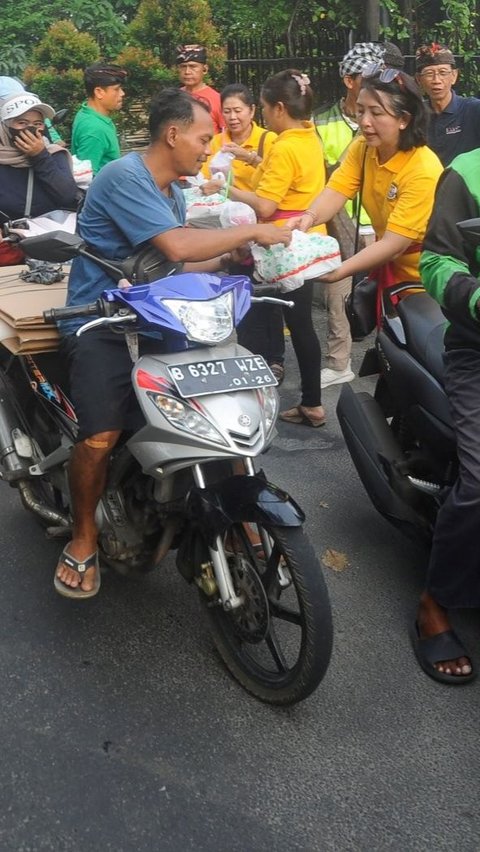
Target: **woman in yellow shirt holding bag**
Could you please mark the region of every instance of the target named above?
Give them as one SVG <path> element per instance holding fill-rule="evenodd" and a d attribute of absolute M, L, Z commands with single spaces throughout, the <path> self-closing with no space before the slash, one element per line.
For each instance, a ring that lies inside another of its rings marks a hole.
<path fill-rule="evenodd" d="M 267 126 L 278 134 L 253 175 L 251 182 L 252 191 L 240 190 L 234 187 L 229 190 L 229 198 L 249 204 L 255 211 L 259 220 L 283 223 L 293 217 L 298 217 L 307 210 L 325 185 L 325 167 L 322 147 L 314 126 L 309 119 L 312 113 L 313 95 L 308 77 L 295 69 L 287 69 L 269 78 L 262 87 L 261 98 L 263 113 Z M 324 425 L 326 417 L 321 402 L 320 368 L 321 364 L 320 344 L 313 325 L 312 312 L 313 282 L 308 280 L 302 287 L 288 294 L 295 306 L 284 311 L 285 321 L 289 329 L 301 376 L 301 404 L 280 414 L 282 420 L 316 427 Z M 314 230 L 326 233 L 325 225 L 319 225 Z"/>
<path fill-rule="evenodd" d="M 205 195 L 222 190 L 223 182 L 214 179 L 208 180 L 215 167 L 210 165 L 213 157 L 221 151 L 234 155 L 231 165 L 232 173 L 232 185 L 237 189 L 251 191 L 256 168 L 268 154 L 276 137 L 274 132 L 266 130 L 254 121 L 255 107 L 252 95 L 248 88 L 242 84 L 232 84 L 225 87 L 221 93 L 222 116 L 225 124 L 225 130 L 215 135 L 210 144 L 211 155 L 202 168 L 202 172 L 208 182 L 201 187 Z M 252 351 L 263 356 L 279 382 L 283 381 L 284 369 L 283 365 L 284 357 L 283 319 L 281 308 L 270 305 L 257 305 L 250 311 L 237 328 L 237 338 L 240 344 Z M 229 270 L 231 274 L 239 274 L 251 276 L 253 272 L 253 262 L 251 257 L 242 263 L 230 263 Z"/>

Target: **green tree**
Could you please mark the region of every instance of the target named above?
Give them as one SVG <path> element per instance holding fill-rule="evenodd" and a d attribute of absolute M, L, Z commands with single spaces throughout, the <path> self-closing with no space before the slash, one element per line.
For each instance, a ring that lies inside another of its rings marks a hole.
<path fill-rule="evenodd" d="M 128 74 L 125 86 L 127 97 L 116 121 L 117 126 L 121 132 L 136 133 L 145 133 L 148 125 L 148 108 L 153 95 L 162 88 L 176 83 L 176 73 L 165 66 L 150 50 L 130 45 L 122 50 L 115 61 L 124 68 Z"/>
<path fill-rule="evenodd" d="M 224 72 L 224 65 L 226 54 L 219 31 L 212 21 L 211 11 L 208 0 L 189 0 L 187 16 L 184 0 L 166 0 L 161 4 L 156 0 L 141 0 L 137 13 L 128 29 L 129 43 L 140 47 L 148 45 L 156 55 L 168 66 L 174 66 L 176 46 L 186 43 L 201 43 L 207 48 L 209 68 L 213 79 L 217 80 Z"/>
<path fill-rule="evenodd" d="M 25 68 L 24 81 L 29 88 L 57 109 L 68 107 L 69 111 L 65 122 L 60 129 L 63 135 L 68 139 L 70 134 L 73 118 L 85 97 L 83 70 L 85 66 L 97 60 L 100 54 L 98 45 L 94 38 L 87 33 L 80 33 L 70 21 L 60 21 L 52 25 L 33 52 L 33 64 Z"/>

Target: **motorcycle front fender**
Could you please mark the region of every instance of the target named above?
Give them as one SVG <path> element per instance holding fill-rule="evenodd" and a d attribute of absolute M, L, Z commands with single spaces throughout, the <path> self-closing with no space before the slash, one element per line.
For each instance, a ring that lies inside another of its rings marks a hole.
<path fill-rule="evenodd" d="M 247 522 L 282 527 L 300 527 L 304 522 L 305 514 L 295 501 L 284 491 L 259 476 L 238 475 L 230 477 L 215 485 L 204 489 L 196 487 L 192 488 L 187 497 L 187 512 L 191 522 L 199 527 L 210 545 L 214 544 L 216 537 L 223 534 L 233 523 Z"/>

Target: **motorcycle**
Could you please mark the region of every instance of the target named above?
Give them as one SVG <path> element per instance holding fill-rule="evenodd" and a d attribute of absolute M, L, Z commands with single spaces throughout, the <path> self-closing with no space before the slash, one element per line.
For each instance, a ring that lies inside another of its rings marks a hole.
<path fill-rule="evenodd" d="M 157 567 L 171 551 L 176 551 L 176 566 L 182 577 L 197 588 L 218 650 L 229 671 L 245 689 L 267 704 L 289 706 L 306 698 L 318 685 L 328 669 L 332 644 L 332 622 L 328 593 L 317 556 L 302 528 L 305 517 L 300 507 L 286 492 L 269 482 L 254 462 L 273 443 L 278 407 L 276 380 L 263 359 L 228 340 L 253 300 L 248 278 L 182 272 L 147 285 L 125 286 L 125 281 L 92 304 L 44 311 L 45 323 L 75 317 L 88 319 L 76 334 L 84 334 L 101 325 L 126 336 L 132 356 L 132 382 L 138 402 L 139 426 L 133 434 L 127 434 L 111 455 L 107 485 L 96 512 L 101 562 L 123 574 L 147 572 Z M 18 490 L 24 506 L 40 520 L 50 536 L 70 538 L 71 523 L 67 467 L 77 431 L 76 414 L 69 400 L 59 354 L 11 355 L 3 349 L 0 361 L 0 477 Z M 79 236 L 58 231 L 21 240 L 26 255 L 57 264 L 83 254 L 121 278 L 113 262 L 91 255 Z M 161 332 L 167 353 L 136 357 L 135 348 L 138 332 Z"/>
<path fill-rule="evenodd" d="M 457 477 L 458 466 L 455 435 L 443 382 L 443 340 L 446 320 L 438 303 L 418 285 L 407 283 L 389 288 L 382 295 L 382 324 L 376 336 L 374 350 L 367 350 L 359 376 L 379 374 L 373 394 L 353 391 L 349 384 L 343 386 L 337 406 L 337 414 L 347 447 L 358 474 L 373 505 L 382 516 L 416 542 L 429 547 L 438 510 Z M 480 245 L 480 219 L 457 223 L 465 239 L 475 246 Z"/>

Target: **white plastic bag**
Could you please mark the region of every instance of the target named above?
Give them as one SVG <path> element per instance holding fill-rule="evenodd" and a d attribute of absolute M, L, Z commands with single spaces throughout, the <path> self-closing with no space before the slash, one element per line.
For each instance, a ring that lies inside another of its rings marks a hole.
<path fill-rule="evenodd" d="M 294 229 L 290 245 L 286 247 L 280 243 L 267 248 L 253 244 L 251 249 L 254 260 L 255 272 L 255 278 L 264 282 L 279 284 L 282 292 L 286 292 L 297 289 L 303 285 L 306 280 L 318 278 L 341 265 L 341 257 L 338 242 L 332 237 L 314 232 L 307 234 Z"/>
<path fill-rule="evenodd" d="M 77 185 L 82 189 L 87 189 L 93 181 L 93 172 L 92 165 L 90 160 L 80 160 L 76 155 L 72 155 L 73 177 Z"/>
<path fill-rule="evenodd" d="M 226 228 L 238 225 L 249 224 L 256 224 L 257 218 L 254 210 L 249 205 L 242 202 L 238 202 L 227 200 L 221 208 L 219 216 L 220 226 Z"/>
<path fill-rule="evenodd" d="M 208 165 L 212 179 L 218 171 L 227 177 L 231 169 L 233 161 L 235 158 L 234 154 L 220 150 L 212 157 Z"/>
<path fill-rule="evenodd" d="M 198 225 L 201 222 L 206 222 L 205 227 L 220 227 L 219 215 L 221 209 L 225 202 L 223 195 L 217 193 L 207 196 L 203 195 L 199 189 L 183 189 L 186 206 L 186 222 Z"/>

